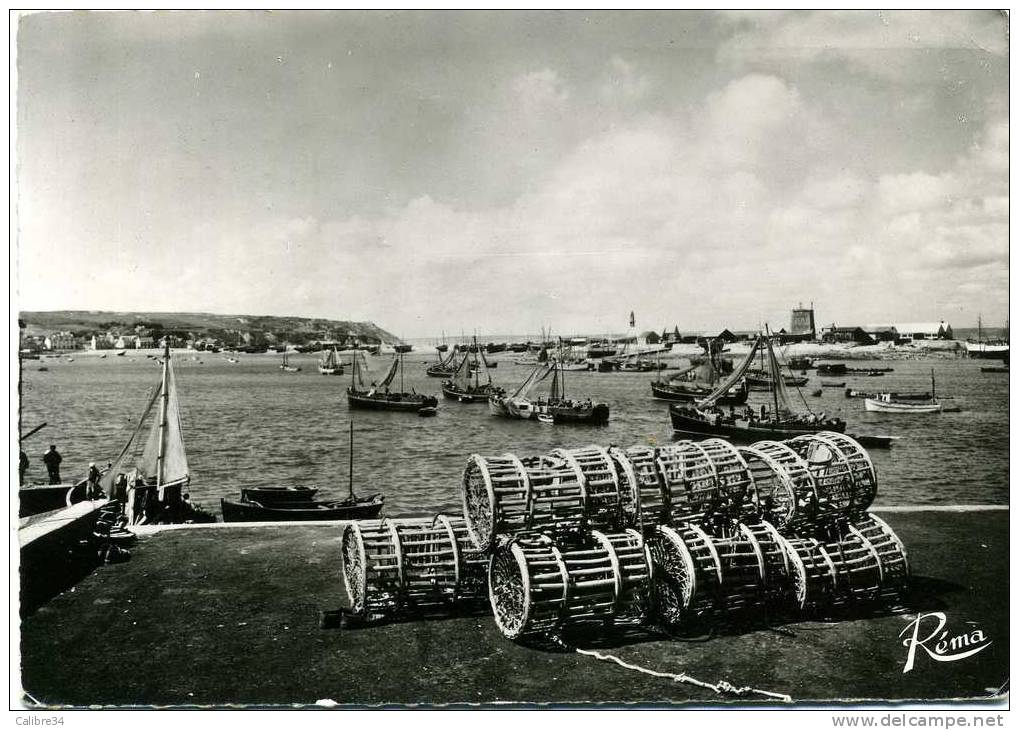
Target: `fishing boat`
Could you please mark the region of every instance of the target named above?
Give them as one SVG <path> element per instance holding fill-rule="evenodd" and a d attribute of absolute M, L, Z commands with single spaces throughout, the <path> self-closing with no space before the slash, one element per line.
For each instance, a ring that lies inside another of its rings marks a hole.
<path fill-rule="evenodd" d="M 130 524 L 155 523 L 178 523 L 195 518 L 194 508 L 184 498 L 183 489 L 190 484 L 190 472 L 184 444 L 178 393 L 169 345 L 165 342 L 160 380 L 128 440 L 124 447 L 100 480 L 101 489 L 112 498 L 124 500 L 126 515 Z M 135 449 L 142 444 L 138 438 L 146 424 L 150 425 L 148 435 L 140 454 Z"/>
<path fill-rule="evenodd" d="M 361 352 L 355 352 L 352 363 L 352 383 L 347 389 L 348 404 L 351 408 L 413 412 L 426 407 L 436 407 L 438 402 L 434 396 L 405 391 L 403 385 L 403 355 L 396 353 L 382 382 L 365 385 L 364 374 L 367 370 L 367 362 L 362 362 L 364 357 Z M 400 389 L 397 393 L 390 391 L 390 387 L 398 373 L 400 377 Z"/>
<path fill-rule="evenodd" d="M 894 401 L 929 401 L 933 398 L 930 391 L 925 392 L 913 391 L 900 391 L 898 392 L 886 392 L 885 395 L 887 395 Z M 860 391 L 850 388 L 845 388 L 845 398 L 865 398 L 877 399 L 882 395 L 878 393 Z"/>
<path fill-rule="evenodd" d="M 966 346 L 967 355 L 969 358 L 986 359 L 998 359 L 1007 360 L 1009 355 L 1009 343 L 1002 340 L 989 341 L 985 342 L 982 335 L 982 320 L 978 316 L 978 337 L 977 342 L 967 341 Z"/>
<path fill-rule="evenodd" d="M 826 418 L 824 414 L 801 414 L 794 411 L 781 374 L 781 368 L 772 347 L 770 333 L 758 337 L 745 359 L 708 397 L 693 406 L 674 404 L 670 406 L 670 418 L 674 432 L 687 437 L 718 437 L 744 442 L 769 439 L 780 440 L 821 431 L 844 432 L 846 423 L 840 418 Z M 749 369 L 758 350 L 764 350 L 772 384 L 773 406 L 771 413 L 762 405 L 760 412 L 748 407 L 737 410 L 730 408 L 727 414 L 718 405 L 718 401 Z"/>
<path fill-rule="evenodd" d="M 449 354 L 444 357 L 442 355 L 446 350 L 447 345 L 440 345 L 436 347 L 438 357 L 437 361 L 426 368 L 426 374 L 430 377 L 438 377 L 449 378 L 454 374 L 456 361 L 458 353 L 458 346 L 455 344 Z"/>
<path fill-rule="evenodd" d="M 698 363 L 677 372 L 664 380 L 651 381 L 652 396 L 657 399 L 673 401 L 690 402 L 704 399 L 711 395 L 722 378 L 722 374 L 719 370 L 716 353 L 721 351 L 709 344 L 709 356 L 699 359 Z M 716 403 L 720 405 L 741 405 L 746 402 L 749 392 L 745 378 L 740 378 L 737 382 L 718 398 Z"/>
<path fill-rule="evenodd" d="M 442 391 L 445 398 L 458 401 L 462 403 L 478 403 L 487 401 L 489 397 L 495 395 L 500 396 L 505 394 L 504 390 L 493 385 L 491 377 L 487 370 L 487 362 L 482 351 L 476 346 L 465 351 L 462 359 L 457 366 L 452 379 L 442 382 Z M 481 371 L 484 371 L 485 382 L 482 382 Z"/>
<path fill-rule="evenodd" d="M 284 351 L 281 365 L 279 367 L 282 371 L 287 372 L 298 372 L 302 369 L 299 367 L 290 365 L 288 359 L 288 355 L 286 351 Z"/>
<path fill-rule="evenodd" d="M 894 399 L 891 393 L 880 393 L 873 397 L 866 397 L 865 402 L 866 412 L 908 414 L 920 414 L 941 412 L 943 408 L 941 403 L 937 401 L 934 374 L 932 369 L 931 374 L 931 388 L 930 399 L 926 401 L 905 401 Z"/>
<path fill-rule="evenodd" d="M 1009 373 L 1009 366 L 1007 362 L 1002 366 L 985 366 L 980 368 L 981 372 L 992 373 Z"/>
<path fill-rule="evenodd" d="M 384 496 L 378 493 L 365 498 L 356 496 L 353 489 L 353 421 L 350 425 L 350 445 L 349 494 L 344 500 L 316 500 L 317 488 L 305 486 L 272 486 L 242 489 L 240 500 L 221 499 L 221 509 L 224 522 L 275 522 L 370 519 L 378 516 L 384 505 Z"/>
<path fill-rule="evenodd" d="M 813 368 L 814 366 L 813 361 L 810 357 L 804 356 L 794 356 L 789 358 L 788 365 L 791 370 L 801 371 Z"/>
<path fill-rule="evenodd" d="M 609 406 L 604 403 L 595 403 L 589 398 L 583 401 L 570 399 L 566 396 L 564 375 L 557 360 L 551 358 L 548 362 L 538 365 L 511 396 L 494 395 L 489 398 L 489 406 L 491 414 L 509 418 L 547 422 L 550 417 L 555 424 L 570 423 L 606 424 L 609 419 Z M 530 394 L 538 385 L 551 377 L 548 396 L 531 399 Z"/>
<path fill-rule="evenodd" d="M 844 388 L 847 383 L 844 381 L 839 382 L 823 381 L 822 379 L 821 386 L 824 388 Z"/>
<path fill-rule="evenodd" d="M 340 375 L 344 374 L 344 369 L 334 345 L 332 349 L 327 351 L 325 359 L 319 362 L 318 367 L 318 373 L 325 375 Z"/>

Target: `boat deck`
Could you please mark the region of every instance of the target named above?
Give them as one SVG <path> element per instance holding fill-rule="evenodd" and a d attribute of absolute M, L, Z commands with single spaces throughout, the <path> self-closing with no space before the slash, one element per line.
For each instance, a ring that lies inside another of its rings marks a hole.
<path fill-rule="evenodd" d="M 720 698 L 704 689 L 634 672 L 579 654 L 527 648 L 502 638 L 489 615 L 355 628 L 320 628 L 320 612 L 339 608 L 345 600 L 339 557 L 340 523 L 298 525 L 214 525 L 145 530 L 127 563 L 102 566 L 26 618 L 22 627 L 23 686 L 35 701 L 49 705 L 127 705 L 315 704 L 319 699 L 361 705 L 404 703 L 712 703 Z M 856 618 L 835 623 L 808 621 L 686 641 L 643 639 L 598 649 L 644 667 L 790 695 L 795 701 L 985 697 L 994 694 L 1008 678 L 1008 512 L 999 510 L 880 511 L 908 548 L 915 574 L 908 610 L 945 612 L 950 630 L 982 630 L 992 643 L 983 651 L 959 662 L 935 662 L 919 651 L 913 671 L 903 674 L 906 651 L 899 635 L 913 616 L 900 614 Z"/>

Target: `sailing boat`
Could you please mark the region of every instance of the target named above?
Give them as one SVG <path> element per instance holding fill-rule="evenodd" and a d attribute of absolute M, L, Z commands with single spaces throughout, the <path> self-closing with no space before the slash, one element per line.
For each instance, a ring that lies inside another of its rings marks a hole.
<path fill-rule="evenodd" d="M 553 423 L 575 423 L 606 424 L 609 419 L 609 406 L 604 403 L 595 403 L 589 398 L 584 401 L 568 399 L 565 392 L 564 374 L 558 361 L 552 359 L 547 362 L 536 366 L 530 375 L 511 396 L 493 395 L 488 399 L 491 414 L 512 418 L 541 421 L 547 423 L 550 418 Z M 549 393 L 547 398 L 530 399 L 530 394 L 538 384 L 551 377 Z"/>
<path fill-rule="evenodd" d="M 325 375 L 340 375 L 344 374 L 343 364 L 340 360 L 335 345 L 331 350 L 327 351 L 326 358 L 318 363 L 318 373 Z"/>
<path fill-rule="evenodd" d="M 445 397 L 465 403 L 483 402 L 493 395 L 500 396 L 506 394 L 504 390 L 493 385 L 487 368 L 488 364 L 478 346 L 475 337 L 474 346 L 465 352 L 451 379 L 442 383 L 442 392 Z M 481 370 L 485 371 L 486 383 L 481 383 Z"/>
<path fill-rule="evenodd" d="M 744 361 L 706 398 L 695 406 L 670 405 L 670 419 L 675 433 L 700 437 L 721 437 L 737 441 L 780 440 L 821 431 L 844 432 L 846 424 L 842 419 L 794 413 L 781 374 L 780 367 L 772 346 L 770 335 L 766 330 L 766 335 L 759 336 Z M 730 408 L 729 415 L 716 406 L 722 395 L 727 393 L 746 373 L 753 361 L 755 354 L 762 349 L 766 351 L 766 361 L 771 375 L 773 402 L 773 411 L 769 414 L 765 406 L 761 406 L 760 414 L 748 407 L 737 412 Z"/>
<path fill-rule="evenodd" d="M 981 317 L 978 316 L 978 340 L 976 344 L 967 340 L 966 347 L 968 358 L 989 359 L 998 359 L 1007 360 L 1009 357 L 1009 343 L 1000 341 L 989 342 L 983 342 L 982 331 L 982 324 Z"/>
<path fill-rule="evenodd" d="M 651 382 L 652 394 L 654 398 L 665 400 L 690 402 L 707 398 L 717 386 L 721 376 L 716 360 L 721 350 L 721 343 L 717 340 L 709 340 L 707 344 L 708 355 L 697 364 L 679 371 L 665 380 L 656 380 Z M 741 405 L 746 402 L 749 391 L 745 378 L 740 378 L 728 391 L 719 396 L 716 402 L 720 405 Z"/>
<path fill-rule="evenodd" d="M 356 496 L 353 489 L 353 455 L 354 449 L 353 424 L 351 420 L 350 429 L 349 493 L 346 499 L 321 501 L 315 499 L 318 489 L 306 486 L 272 486 L 241 489 L 241 500 L 220 499 L 224 522 L 259 522 L 369 519 L 377 516 L 384 505 L 384 496 L 380 493 L 365 497 Z"/>
<path fill-rule="evenodd" d="M 880 393 L 873 397 L 865 398 L 865 408 L 867 412 L 888 413 L 936 413 L 942 411 L 942 404 L 937 400 L 933 368 L 931 374 L 931 392 L 929 402 L 918 402 L 914 400 L 906 402 L 895 399 L 892 393 Z"/>
<path fill-rule="evenodd" d="M 453 348 L 446 357 L 440 354 L 446 351 L 446 345 L 441 345 L 436 347 L 438 360 L 426 369 L 426 374 L 430 377 L 441 377 L 448 378 L 453 376 L 455 369 L 455 361 L 457 357 L 458 349 L 458 345 L 454 344 Z"/>
<path fill-rule="evenodd" d="M 773 388 L 773 374 L 764 362 L 764 351 L 762 347 L 759 351 L 762 361 L 760 367 L 748 370 L 745 377 L 750 389 L 756 391 L 765 391 L 770 392 Z M 785 386 L 793 386 L 797 387 L 806 385 L 808 381 L 808 377 L 796 376 L 791 372 L 787 374 L 781 374 L 781 378 Z"/>
<path fill-rule="evenodd" d="M 190 483 L 190 472 L 183 442 L 180 408 L 168 342 L 164 342 L 161 378 L 127 443 L 101 479 L 100 484 L 104 492 L 113 498 L 125 500 L 125 512 L 131 524 L 152 523 L 180 523 L 188 516 L 182 493 L 183 488 Z M 149 433 L 141 454 L 137 456 L 133 468 L 127 472 L 123 465 L 131 457 L 139 435 L 147 420 L 155 409 L 156 417 L 151 421 Z"/>
<path fill-rule="evenodd" d="M 293 366 L 289 365 L 288 354 L 284 349 L 282 362 L 280 366 L 279 366 L 282 371 L 287 372 L 298 372 L 302 369 L 298 366 Z"/>
<path fill-rule="evenodd" d="M 352 381 L 347 390 L 348 402 L 351 408 L 417 412 L 427 408 L 434 409 L 438 403 L 436 397 L 412 392 L 403 392 L 403 354 L 396 353 L 386 375 L 379 384 L 373 383 L 366 388 L 363 374 L 368 368 L 361 351 L 354 354 L 352 366 Z M 400 376 L 400 392 L 391 392 L 389 388 L 398 372 Z"/>

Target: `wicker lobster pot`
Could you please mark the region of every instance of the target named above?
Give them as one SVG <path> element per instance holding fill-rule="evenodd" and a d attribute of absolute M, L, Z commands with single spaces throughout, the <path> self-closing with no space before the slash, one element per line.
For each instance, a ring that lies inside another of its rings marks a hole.
<path fill-rule="evenodd" d="M 896 600 L 909 580 L 910 572 L 908 558 L 904 546 L 892 530 L 881 519 L 866 514 L 862 519 L 847 523 L 841 529 L 841 537 L 823 542 L 810 538 L 794 538 L 784 540 L 791 565 L 797 603 L 802 610 L 820 610 L 853 604 Z"/>
<path fill-rule="evenodd" d="M 622 495 L 624 518 L 627 525 L 641 531 L 668 521 L 668 502 L 664 484 L 659 471 L 656 459 L 656 450 L 650 447 L 638 445 L 626 449 L 614 448 L 610 449 L 610 454 L 617 465 L 622 481 Z"/>
<path fill-rule="evenodd" d="M 343 570 L 352 612 L 368 619 L 404 613 L 425 613 L 448 610 L 459 603 L 469 603 L 484 597 L 485 557 L 475 551 L 462 518 L 439 515 L 434 518 L 369 520 L 352 522 L 344 530 L 341 540 Z"/>
<path fill-rule="evenodd" d="M 815 480 L 807 462 L 786 444 L 773 441 L 761 441 L 739 449 L 752 475 L 752 484 L 745 507 L 746 511 L 758 514 L 781 530 L 800 524 L 806 524 L 815 521 L 820 504 Z"/>
<path fill-rule="evenodd" d="M 509 454 L 493 458 L 471 455 L 461 481 L 461 495 L 468 529 L 476 547 L 485 552 L 495 544 L 497 536 L 513 536 L 531 533 L 579 533 L 588 527 L 616 529 L 621 525 L 623 501 L 618 464 L 604 448 L 592 446 L 572 450 L 558 449 L 548 455 L 521 459 Z"/>
<path fill-rule="evenodd" d="M 853 439 L 843 434 L 832 432 L 822 432 L 797 437 L 786 442 L 788 446 L 806 461 L 817 488 L 817 509 L 808 506 L 803 510 L 808 513 L 813 510 L 820 516 L 860 514 L 865 511 L 873 501 L 877 491 L 877 479 L 873 465 L 865 449 Z"/>
<path fill-rule="evenodd" d="M 667 497 L 670 520 L 674 523 L 701 520 L 720 511 L 738 512 L 744 501 L 746 491 L 752 480 L 747 464 L 737 449 L 728 442 L 720 439 L 710 439 L 702 442 L 681 441 L 657 449 L 657 463 Z"/>
<path fill-rule="evenodd" d="M 656 618 L 661 625 L 671 629 L 707 622 L 732 620 L 753 609 L 767 606 L 786 595 L 789 568 L 783 540 L 768 522 L 754 525 L 741 525 L 738 535 L 715 539 L 693 524 L 675 527 L 659 526 L 648 542 L 654 568 L 653 597 Z"/>
<path fill-rule="evenodd" d="M 489 597 L 497 625 L 506 637 L 513 639 L 541 636 L 584 624 L 633 624 L 641 621 L 644 615 L 651 567 L 641 536 L 636 531 L 628 530 L 622 533 L 609 534 L 592 531 L 589 546 L 573 549 L 559 549 L 549 537 L 524 535 L 497 548 L 492 555 L 489 566 Z"/>

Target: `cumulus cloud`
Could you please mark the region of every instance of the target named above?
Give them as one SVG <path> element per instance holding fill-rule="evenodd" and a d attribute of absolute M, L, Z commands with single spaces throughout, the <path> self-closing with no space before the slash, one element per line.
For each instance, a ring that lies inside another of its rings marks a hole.
<path fill-rule="evenodd" d="M 889 78 L 911 78 L 918 74 L 937 74 L 942 71 L 925 56 L 908 52 L 942 49 L 977 51 L 1003 57 L 1008 51 L 1008 18 L 996 11 L 943 12 L 864 10 L 840 11 L 814 11 L 794 10 L 782 12 L 749 12 L 722 16 L 734 29 L 733 35 L 718 47 L 719 60 L 739 65 L 763 65 L 791 61 L 845 61 L 871 74 Z"/>

